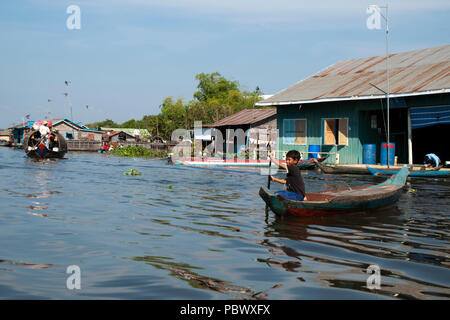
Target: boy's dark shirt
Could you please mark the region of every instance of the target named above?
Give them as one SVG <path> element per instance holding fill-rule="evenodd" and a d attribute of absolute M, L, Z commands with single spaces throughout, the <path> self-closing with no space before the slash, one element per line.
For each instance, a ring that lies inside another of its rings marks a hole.
<path fill-rule="evenodd" d="M 289 191 L 305 196 L 305 185 L 300 171 L 297 165 L 288 165 L 287 168 L 288 168 L 288 172 L 286 176 L 286 190 Z"/>

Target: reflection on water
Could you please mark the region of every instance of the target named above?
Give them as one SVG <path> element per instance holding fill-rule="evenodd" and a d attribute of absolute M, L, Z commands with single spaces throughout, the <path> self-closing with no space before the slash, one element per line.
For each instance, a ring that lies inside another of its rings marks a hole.
<path fill-rule="evenodd" d="M 23 152 L 0 148 L 0 242 L 0 298 L 129 299 L 390 299 L 431 299 L 450 298 L 450 259 L 448 210 L 450 191 L 450 181 L 410 179 L 404 193 L 396 205 L 376 211 L 306 218 L 282 218 L 265 211 L 264 203 L 257 194 L 260 186 L 268 181 L 255 169 L 199 168 L 171 166 L 160 160 L 124 159 L 105 154 L 69 153 L 66 160 L 35 162 L 23 157 Z M 308 171 L 303 174 L 309 191 L 341 189 L 352 186 L 377 183 L 384 179 L 369 176 L 323 175 Z M 66 268 L 70 265 L 80 265 L 83 289 L 74 292 L 66 288 Z M 372 264 L 381 268 L 381 289 L 367 289 L 368 268 Z M 137 169 L 143 175 L 134 177 L 122 174 L 129 169 Z M 272 189 L 280 189 L 281 185 L 272 185 Z"/>
<path fill-rule="evenodd" d="M 266 296 L 265 292 L 254 292 L 253 290 L 235 285 L 222 280 L 204 276 L 192 271 L 191 269 L 203 269 L 198 267 L 192 266 L 182 263 L 178 263 L 171 261 L 171 258 L 159 257 L 146 256 L 142 257 L 135 257 L 131 260 L 138 261 L 142 261 L 156 268 L 162 269 L 170 271 L 171 275 L 181 280 L 187 281 L 192 288 L 211 290 L 226 294 L 236 298 L 245 299 L 262 299 Z"/>
<path fill-rule="evenodd" d="M 378 261 L 391 260 L 408 261 L 412 263 L 422 263 L 448 267 L 448 249 L 437 246 L 431 246 L 412 239 L 421 235 L 408 228 L 409 221 L 399 228 L 397 220 L 403 213 L 396 207 L 360 214 L 351 214 L 346 217 L 338 216 L 323 218 L 276 218 L 271 225 L 268 237 L 285 238 L 296 240 L 295 246 L 300 248 L 306 243 L 317 244 L 316 248 L 324 248 L 311 255 L 300 253 L 292 248 L 287 248 L 281 245 L 271 244 L 269 251 L 276 249 L 280 256 L 283 252 L 288 257 L 296 257 L 300 259 L 308 259 L 326 264 L 346 267 L 344 271 L 321 271 L 311 279 L 326 286 L 371 292 L 366 285 L 367 276 L 365 272 L 370 265 L 352 257 L 374 256 Z M 383 280 L 381 288 L 377 293 L 391 297 L 408 298 L 418 298 L 422 299 L 432 294 L 450 297 L 450 292 L 448 286 L 407 276 L 405 272 L 383 268 L 381 274 Z M 369 226 L 363 224 L 370 218 L 378 220 L 382 219 L 382 224 L 376 221 Z M 342 256 L 337 254 L 329 255 L 327 252 L 342 252 Z M 318 256 L 317 252 L 323 253 Z M 360 277 L 355 279 L 359 273 Z"/>

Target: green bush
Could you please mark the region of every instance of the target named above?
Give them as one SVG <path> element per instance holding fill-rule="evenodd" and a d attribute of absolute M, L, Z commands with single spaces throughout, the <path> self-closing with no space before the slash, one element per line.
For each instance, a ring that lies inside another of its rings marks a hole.
<path fill-rule="evenodd" d="M 120 148 L 120 147 L 110 151 L 110 153 L 118 156 L 129 157 L 144 157 L 161 158 L 166 157 L 166 152 L 162 151 L 149 150 L 140 146 L 127 146 Z"/>

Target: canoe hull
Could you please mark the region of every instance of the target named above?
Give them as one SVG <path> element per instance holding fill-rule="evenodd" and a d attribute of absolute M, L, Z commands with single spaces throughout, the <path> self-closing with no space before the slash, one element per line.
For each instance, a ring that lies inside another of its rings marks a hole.
<path fill-rule="evenodd" d="M 376 209 L 391 205 L 397 201 L 400 197 L 408 175 L 408 171 L 405 166 L 398 174 L 393 176 L 384 182 L 378 185 L 357 187 L 347 190 L 340 190 L 306 194 L 308 201 L 298 201 L 285 199 L 264 187 L 260 188 L 259 194 L 273 212 L 279 215 L 306 216 L 324 215 L 344 213 L 349 213 L 357 211 L 363 211 Z"/>
<path fill-rule="evenodd" d="M 307 201 L 290 201 L 282 198 L 268 191 L 265 187 L 261 187 L 259 194 L 261 197 L 271 209 L 275 213 L 278 215 L 301 216 L 307 217 L 308 216 L 327 215 L 357 212 L 377 209 L 391 205 L 397 201 L 401 197 L 401 192 L 396 192 L 384 198 L 367 201 L 337 203 L 333 204 L 329 203 L 311 203 Z"/>
<path fill-rule="evenodd" d="M 26 155 L 30 158 L 35 159 L 54 159 L 63 158 L 65 154 L 65 152 L 58 152 L 50 151 L 47 149 L 42 152 L 36 151 L 37 150 L 26 151 Z"/>
<path fill-rule="evenodd" d="M 368 169 L 364 167 L 365 168 L 350 167 L 332 166 L 324 164 L 319 163 L 316 165 L 320 168 L 323 173 L 330 174 L 355 174 L 366 175 L 370 175 L 370 173 Z"/>
<path fill-rule="evenodd" d="M 200 166 L 234 167 L 262 167 L 269 168 L 269 160 L 243 160 L 239 159 L 233 160 L 234 159 L 228 160 L 219 159 L 215 160 L 211 159 L 211 160 L 206 159 L 204 160 L 199 159 L 195 160 L 175 160 L 174 164 L 177 165 Z M 316 167 L 316 163 L 312 161 L 305 161 L 303 162 L 299 162 L 297 166 L 302 170 L 312 169 Z M 277 166 L 272 162 L 271 167 L 276 168 Z"/>
<path fill-rule="evenodd" d="M 425 170 L 421 171 L 409 171 L 409 177 L 426 178 L 435 178 L 446 177 L 450 177 L 450 171 L 440 171 L 428 170 Z M 380 170 L 368 167 L 369 172 L 373 175 L 390 175 L 398 173 L 398 170 Z"/>

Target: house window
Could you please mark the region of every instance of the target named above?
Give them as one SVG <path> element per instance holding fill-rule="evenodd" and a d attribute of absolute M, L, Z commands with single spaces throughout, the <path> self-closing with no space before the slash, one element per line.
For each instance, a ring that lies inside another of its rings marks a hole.
<path fill-rule="evenodd" d="M 338 119 L 324 119 L 324 124 L 323 145 L 348 145 L 348 118 L 340 118 Z"/>
<path fill-rule="evenodd" d="M 66 139 L 73 139 L 74 137 L 73 136 L 73 132 L 66 132 Z"/>
<path fill-rule="evenodd" d="M 300 145 L 306 145 L 306 119 L 284 119 L 283 122 L 283 144 Z"/>

